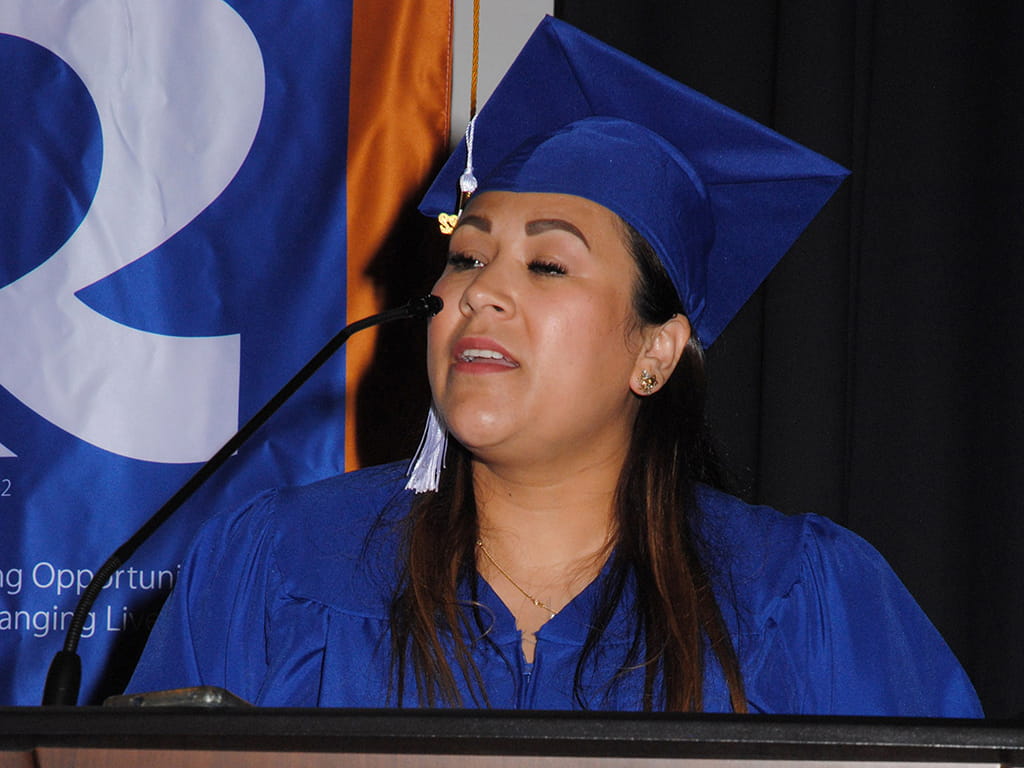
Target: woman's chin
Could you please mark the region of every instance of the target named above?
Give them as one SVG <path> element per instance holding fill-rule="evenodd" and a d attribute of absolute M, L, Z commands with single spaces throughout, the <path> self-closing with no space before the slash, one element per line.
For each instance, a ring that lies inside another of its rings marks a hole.
<path fill-rule="evenodd" d="M 501 436 L 482 431 L 458 432 L 452 430 L 452 435 L 467 451 L 480 460 L 486 460 L 490 456 L 501 453 L 503 447 L 508 443 Z"/>
<path fill-rule="evenodd" d="M 482 403 L 478 402 L 468 403 L 463 402 L 453 407 L 441 407 L 441 412 L 450 432 L 465 446 L 484 446 L 500 442 L 515 433 L 521 425 L 512 408 L 494 408 L 494 402 Z"/>
<path fill-rule="evenodd" d="M 515 432 L 509 425 L 493 423 L 475 423 L 467 425 L 457 424 L 453 425 L 449 424 L 449 430 L 454 438 L 470 453 L 478 460 L 484 462 L 499 461 L 518 450 L 514 445 Z"/>

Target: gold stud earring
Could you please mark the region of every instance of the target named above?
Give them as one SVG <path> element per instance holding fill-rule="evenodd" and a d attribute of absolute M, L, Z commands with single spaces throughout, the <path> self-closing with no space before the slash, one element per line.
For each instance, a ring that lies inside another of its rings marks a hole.
<path fill-rule="evenodd" d="M 639 378 L 639 385 L 642 395 L 650 395 L 655 389 L 658 382 L 656 376 L 652 374 L 646 369 L 642 369 Z"/>

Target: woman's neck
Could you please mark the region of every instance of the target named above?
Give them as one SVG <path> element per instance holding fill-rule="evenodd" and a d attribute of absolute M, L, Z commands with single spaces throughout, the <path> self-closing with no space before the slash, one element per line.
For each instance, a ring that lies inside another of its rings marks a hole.
<path fill-rule="evenodd" d="M 563 567 L 607 550 L 614 528 L 614 501 L 621 460 L 611 467 L 596 465 L 574 473 L 570 477 L 506 472 L 478 463 L 473 464 L 473 480 L 480 536 L 487 542 L 491 552 L 532 568 Z"/>
<path fill-rule="evenodd" d="M 614 502 L 618 471 L 609 474 L 608 467 L 594 467 L 567 477 L 556 478 L 504 473 L 482 464 L 474 463 L 473 474 L 481 548 L 477 558 L 477 569 L 510 610 L 523 634 L 523 651 L 527 661 L 532 661 L 535 631 L 566 605 L 597 576 L 607 557 L 614 540 Z"/>

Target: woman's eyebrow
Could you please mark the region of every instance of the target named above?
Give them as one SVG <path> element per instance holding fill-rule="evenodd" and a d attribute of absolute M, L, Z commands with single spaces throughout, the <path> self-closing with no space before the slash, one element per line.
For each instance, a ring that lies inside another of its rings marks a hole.
<path fill-rule="evenodd" d="M 456 228 L 460 228 L 464 226 L 471 226 L 487 233 L 491 231 L 491 221 L 483 216 L 470 214 L 461 216 L 460 215 Z"/>
<path fill-rule="evenodd" d="M 588 249 L 590 248 L 588 241 L 581 231 L 574 225 L 567 221 L 559 219 L 541 219 L 527 222 L 525 226 L 525 231 L 528 236 L 532 236 L 553 230 L 559 230 L 567 232 L 579 238 Z"/>

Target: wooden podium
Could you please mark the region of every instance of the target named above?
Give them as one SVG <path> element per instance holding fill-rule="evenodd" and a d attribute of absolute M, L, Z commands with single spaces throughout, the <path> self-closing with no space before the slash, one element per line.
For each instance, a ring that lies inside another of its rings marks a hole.
<path fill-rule="evenodd" d="M 158 768 L 185 766 L 321 767 L 399 768 L 491 768 L 610 768 L 615 765 L 648 768 L 764 768 L 830 766 L 1024 766 L 1024 724 L 952 720 L 896 720 L 865 718 L 785 718 L 760 716 L 591 714 L 440 711 L 197 709 L 122 709 L 86 707 L 78 708 L 0 708 L 0 767 L 131 766 Z"/>
<path fill-rule="evenodd" d="M 697 768 L 847 766 L 1024 766 L 1024 724 L 979 721 L 695 715 L 580 714 L 557 712 L 505 712 L 272 709 L 195 709 L 43 708 L 0 708 L 0 767 L 133 766 L 164 768 L 183 766 L 307 767 L 352 766 L 363 768 L 477 768 L 610 768 L 618 765 L 645 768 Z"/>

